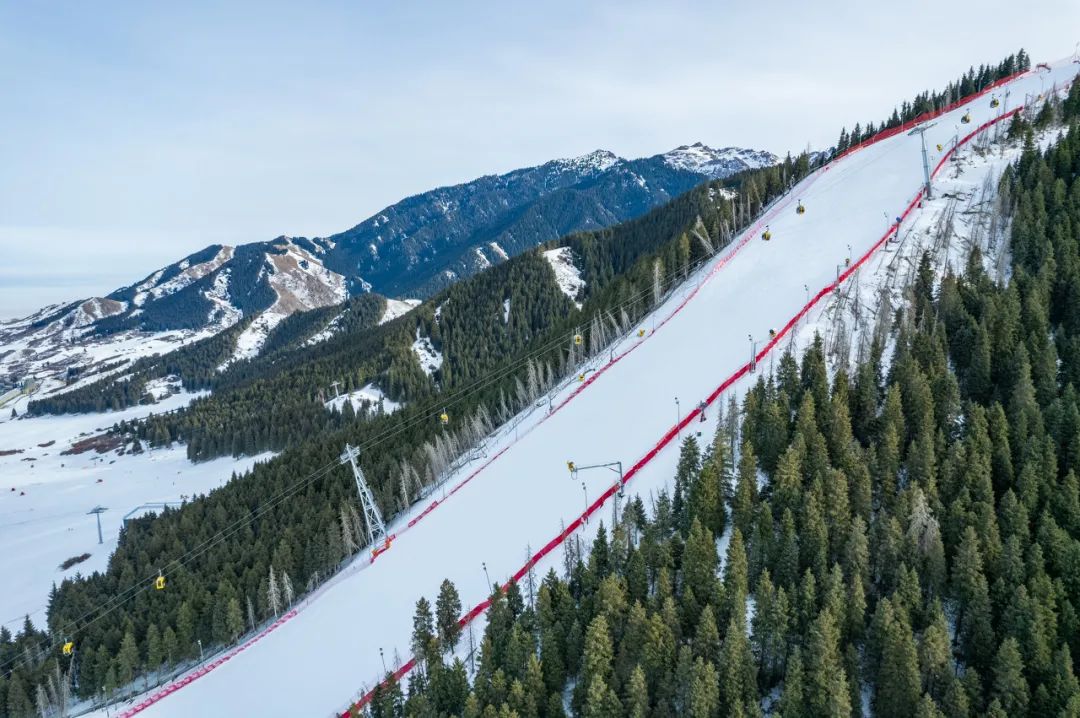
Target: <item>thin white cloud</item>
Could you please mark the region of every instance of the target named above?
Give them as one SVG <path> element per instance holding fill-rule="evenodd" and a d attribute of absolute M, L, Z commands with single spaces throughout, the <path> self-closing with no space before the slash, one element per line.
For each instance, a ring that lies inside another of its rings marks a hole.
<path fill-rule="evenodd" d="M 896 5 L 833 0 L 818 2 L 553 2 L 538 4 L 468 2 L 422 6 L 372 3 L 249 4 L 152 6 L 136 3 L 105 8 L 78 3 L 47 11 L 25 2 L 0 6 L 0 158 L 0 246 L 10 266 L 21 266 L 21 287 L 44 266 L 46 274 L 76 255 L 89 286 L 113 289 L 111 271 L 122 268 L 125 282 L 212 242 L 239 243 L 286 235 L 324 235 L 347 228 L 399 198 L 442 185 L 604 147 L 627 157 L 651 155 L 691 141 L 757 147 L 779 153 L 833 142 L 841 126 L 883 119 L 895 104 L 924 89 L 939 87 L 972 64 L 995 61 L 1023 45 L 1037 59 L 1071 54 L 1080 33 L 1080 4 L 1072 0 L 1035 0 L 1021 8 L 1012 0 L 984 0 L 978 6 L 920 0 Z M 30 303 L 12 300 L 10 272 L 0 289 L 0 317 Z M 15 227 L 55 227 L 33 233 L 48 253 L 16 240 Z M 71 255 L 89 241 L 119 249 Z M 44 285 L 33 301 L 60 294 Z"/>

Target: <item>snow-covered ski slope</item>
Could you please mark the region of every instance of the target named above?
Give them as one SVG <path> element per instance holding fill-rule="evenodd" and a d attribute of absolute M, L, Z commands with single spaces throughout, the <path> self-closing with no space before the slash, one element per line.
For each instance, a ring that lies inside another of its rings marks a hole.
<path fill-rule="evenodd" d="M 121 715 L 181 716 L 198 715 L 323 716 L 342 712 L 383 674 L 381 649 L 391 670 L 408 657 L 412 615 L 417 597 L 434 597 L 444 577 L 456 583 L 466 607 L 481 606 L 489 590 L 484 565 L 492 581 L 504 581 L 524 566 L 529 552 L 552 546 L 533 569 L 540 575 L 561 563 L 562 551 L 552 543 L 566 527 L 577 530 L 578 516 L 611 486 L 612 474 L 588 471 L 572 481 L 565 462 L 584 464 L 620 461 L 630 470 L 629 493 L 646 495 L 671 481 L 677 457 L 677 435 L 700 431 L 708 438 L 715 429 L 715 401 L 707 410 L 705 423 L 688 416 L 704 398 L 720 396 L 719 387 L 739 391 L 750 355 L 750 336 L 758 341 L 759 356 L 769 348 L 769 329 L 785 333 L 809 301 L 828 292 L 850 257 L 852 268 L 879 246 L 897 216 L 913 214 L 923 177 L 919 138 L 899 134 L 859 149 L 813 174 L 782 199 L 747 234 L 697 272 L 641 325 L 646 336 L 631 335 L 614 348 L 615 361 L 598 357 L 587 382 L 562 387 L 553 398 L 554 414 L 540 408 L 489 440 L 485 458 L 470 463 L 446 484 L 457 489 L 418 505 L 390 529 L 397 535 L 390 549 L 372 563 L 358 562 L 318 592 L 259 642 L 181 686 L 165 688 L 160 698 L 138 702 Z M 991 108 L 989 93 L 939 117 L 925 135 L 935 167 L 955 140 L 1002 115 L 1006 107 Z M 1067 61 L 1017 77 L 996 91 L 1010 93 L 1009 108 L 1073 79 L 1080 66 Z M 587 539 L 610 513 L 610 503 L 593 507 L 593 518 L 578 530 Z M 772 241 L 758 239 L 765 222 L 770 226 Z M 807 208 L 803 216 L 793 211 L 799 198 Z M 970 125 L 959 119 L 970 110 Z"/>

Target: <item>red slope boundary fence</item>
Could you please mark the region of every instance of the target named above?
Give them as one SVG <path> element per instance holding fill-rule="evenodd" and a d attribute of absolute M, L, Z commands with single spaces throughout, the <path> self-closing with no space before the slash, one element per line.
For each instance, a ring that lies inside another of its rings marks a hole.
<path fill-rule="evenodd" d="M 995 81 L 978 91 L 962 98 L 938 110 L 931 110 L 923 113 L 910 120 L 895 127 L 880 131 L 869 138 L 838 153 L 830 162 L 841 158 L 869 146 L 912 129 L 920 124 L 945 114 L 965 105 L 1022 76 L 1033 71 L 1027 70 L 1018 72 Z"/>
<path fill-rule="evenodd" d="M 925 188 L 920 188 L 899 217 L 875 243 L 834 281 L 823 288 L 811 298 L 755 356 L 755 364 L 764 359 L 795 326 L 819 301 L 833 292 L 878 251 L 899 228 L 924 198 Z M 589 505 L 587 509 L 538 551 L 500 587 L 504 592 L 511 583 L 518 583 L 540 561 L 561 545 L 609 500 L 620 488 L 614 484 Z M 698 406 L 668 430 L 652 448 L 624 473 L 624 483 L 628 483 L 688 426 L 697 420 L 703 409 Z M 980 91 L 936 113 L 926 113 L 910 123 L 888 130 L 841 154 L 836 159 L 856 150 L 895 135 L 917 124 L 955 109 L 1024 74 L 1017 73 L 992 84 Z M 370 703 L 379 687 L 402 680 L 416 665 L 416 658 L 410 658 L 341 714 L 341 718 L 356 716 Z M 983 123 L 958 140 L 955 146 L 945 151 L 931 174 L 936 176 L 955 151 L 989 128 L 1024 111 L 1022 105 Z M 735 383 L 751 372 L 750 362 L 740 367 L 709 394 L 704 403 L 707 408 Z M 458 622 L 463 629 L 490 607 L 490 599 L 485 599 L 461 617 Z M 763 216 L 738 244 L 710 273 L 709 277 L 750 240 L 764 221 Z M 680 304 L 664 323 L 678 312 L 698 291 L 702 281 Z M 636 345 L 606 365 L 609 366 L 631 352 Z M 594 374 L 575 394 L 596 378 Z M 772 208 L 777 211 L 781 202 Z"/>
<path fill-rule="evenodd" d="M 187 674 L 182 678 L 167 685 L 141 701 L 124 712 L 118 714 L 118 718 L 129 718 L 141 712 L 217 668 L 241 653 L 271 633 L 296 615 L 297 610 L 293 609 L 284 614 L 262 631 L 249 639 L 239 646 L 211 662 L 203 665 Z"/>
<path fill-rule="evenodd" d="M 351 571 L 347 570 L 327 582 L 301 603 L 245 642 L 211 662 L 203 665 L 166 685 L 127 710 L 119 714 L 118 718 L 131 718 L 229 661 L 297 615 L 300 611 Z M 719 250 L 725 253 L 680 302 L 645 338 L 650 337 L 684 308 L 706 282 L 710 279 L 756 236 L 762 226 L 791 203 L 793 194 L 787 193 L 776 200 L 744 233 L 743 237 L 733 246 Z M 614 365 L 644 343 L 643 339 L 634 343 L 624 352 L 613 357 L 594 371 L 562 401 L 554 406 L 550 412 L 526 430 L 522 436 L 527 436 L 531 431 L 557 413 Z M 404 526 L 402 532 L 413 527 L 503 455 L 519 438 L 494 454 L 450 490 L 444 498 L 436 499 Z M 458 620 L 464 627 L 490 605 L 485 601 Z M 564 539 L 559 539 L 532 558 L 524 570 L 515 575 L 515 582 L 541 557 L 549 552 Z M 414 660 L 410 659 L 392 674 L 394 680 L 400 680 L 415 666 Z M 804 188 L 829 168 L 827 164 L 805 178 L 802 184 Z M 354 707 L 362 707 L 371 701 L 372 692 L 368 692 Z M 610 492 L 601 497 L 601 505 L 610 496 Z M 583 522 L 579 519 L 572 524 L 576 529 Z M 597 507 L 590 507 L 589 516 Z M 397 537 L 396 533 L 391 536 L 391 541 Z M 351 712 L 347 711 L 342 716 L 348 716 Z"/>
<path fill-rule="evenodd" d="M 131 718 L 222 665 L 241 653 L 294 617 L 314 597 L 308 597 L 302 605 L 291 610 L 239 646 L 167 685 L 120 714 L 117 718 Z M 698 292 L 702 286 L 758 235 L 761 228 L 785 207 L 790 205 L 794 194 L 789 192 L 776 202 L 744 232 L 744 236 L 717 261 L 712 268 L 667 316 L 653 330 L 649 337 L 674 317 Z M 804 180 L 803 187 L 814 181 L 840 158 L 911 128 L 917 124 L 955 109 L 1024 74 L 1020 72 L 995 82 L 939 111 L 926 113 L 898 127 L 885 130 L 839 154 Z M 560 534 L 530 558 L 529 562 L 513 575 L 511 581 L 517 582 L 538 562 L 563 542 L 603 505 L 615 492 L 617 487 L 612 486 Z M 759 353 L 754 361 L 760 361 L 812 306 L 836 286 L 844 281 L 882 245 L 896 228 L 895 223 L 885 235 L 869 252 L 842 274 L 837 282 L 818 293 Z M 625 477 L 626 482 L 654 458 L 679 432 L 700 414 L 701 409 L 694 409 L 681 422 L 666 433 L 650 452 L 627 471 Z M 550 418 L 611 367 L 642 344 L 640 340 L 595 371 L 561 403 L 529 430 Z M 935 175 L 955 150 L 988 127 L 1019 112 L 1021 106 L 978 127 L 958 142 L 956 146 L 945 153 L 934 170 Z M 749 362 L 737 371 L 706 399 L 709 406 L 732 384 L 749 372 Z M 491 457 L 449 492 L 447 497 L 455 493 L 509 449 L 508 445 Z M 458 620 L 463 628 L 489 607 L 490 601 L 484 600 Z M 415 666 L 415 659 L 410 659 L 383 681 L 400 680 Z M 444 502 L 446 498 L 435 501 L 405 525 L 406 531 Z M 361 709 L 371 701 L 374 691 L 370 691 L 342 714 L 343 718 Z M 900 218 L 905 218 L 922 197 L 921 190 Z M 328 582 L 318 594 L 335 582 Z"/>

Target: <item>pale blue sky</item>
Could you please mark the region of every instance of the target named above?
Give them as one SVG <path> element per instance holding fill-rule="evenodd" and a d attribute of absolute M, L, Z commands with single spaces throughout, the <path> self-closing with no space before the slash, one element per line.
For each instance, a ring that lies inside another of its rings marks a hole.
<path fill-rule="evenodd" d="M 940 87 L 970 65 L 997 60 L 1023 45 L 1037 61 L 1071 55 L 1080 37 L 1080 4 L 1073 0 L 872 3 L 864 0 L 804 2 L 470 2 L 422 4 L 401 2 L 208 3 L 0 2 L 0 318 L 25 314 L 44 304 L 108 292 L 209 243 L 245 243 L 284 234 L 315 236 L 346 229 L 394 200 L 437 186 L 604 147 L 626 157 L 650 155 L 693 141 L 784 151 L 832 143 L 841 125 L 880 118 L 917 90 Z"/>

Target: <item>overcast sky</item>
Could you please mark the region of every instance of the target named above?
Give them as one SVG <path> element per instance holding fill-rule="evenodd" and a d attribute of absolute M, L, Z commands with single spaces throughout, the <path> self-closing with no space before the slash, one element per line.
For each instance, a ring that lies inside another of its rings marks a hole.
<path fill-rule="evenodd" d="M 388 204 L 430 188 L 605 147 L 625 157 L 652 155 L 693 141 L 784 151 L 831 145 L 842 125 L 882 119 L 900 101 L 925 88 L 939 88 L 973 63 L 995 62 L 1023 45 L 1036 61 L 1071 56 L 1080 37 L 1080 3 L 1075 0 L 986 0 L 975 18 L 965 15 L 976 3 L 842 1 L 794 2 L 490 2 L 418 3 L 377 1 L 280 3 L 0 2 L 0 317 L 24 315 L 47 303 L 106 293 L 208 244 L 260 241 L 282 234 L 316 236 L 346 229 Z"/>

